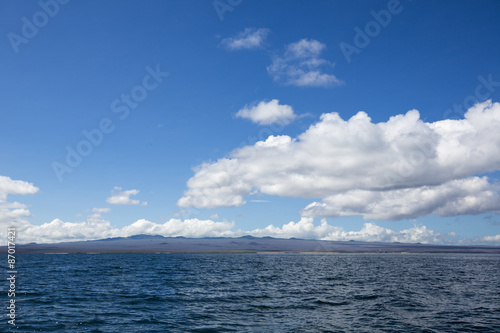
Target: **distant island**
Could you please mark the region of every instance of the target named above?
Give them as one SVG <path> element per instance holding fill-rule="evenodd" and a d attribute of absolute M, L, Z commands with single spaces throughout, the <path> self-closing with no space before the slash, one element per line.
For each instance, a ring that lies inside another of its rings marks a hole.
<path fill-rule="evenodd" d="M 201 238 L 167 237 L 156 235 L 135 235 L 137 236 L 110 238 L 98 240 L 41 244 L 31 243 L 16 246 L 16 253 L 23 254 L 33 254 L 37 253 L 50 254 L 91 253 L 254 253 L 265 252 L 278 253 L 282 252 L 287 253 L 491 253 L 500 254 L 500 246 L 484 246 L 476 245 L 468 246 L 403 243 L 366 242 L 356 241 L 334 241 L 299 239 L 294 238 L 288 239 L 265 237 L 244 236 L 237 238 Z M 1 246 L 3 253 L 7 252 L 6 246 Z"/>

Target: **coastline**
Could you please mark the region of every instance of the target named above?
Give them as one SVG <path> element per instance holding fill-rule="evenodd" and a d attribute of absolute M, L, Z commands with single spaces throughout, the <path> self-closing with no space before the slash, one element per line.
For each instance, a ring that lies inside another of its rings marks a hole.
<path fill-rule="evenodd" d="M 353 241 L 334 241 L 299 239 L 261 238 L 246 236 L 235 238 L 195 238 L 173 237 L 139 235 L 126 238 L 115 238 L 99 240 L 68 242 L 44 244 L 17 244 L 17 254 L 68 254 L 83 253 L 90 254 L 113 253 L 160 253 L 164 254 L 183 253 L 252 253 L 265 254 L 284 253 L 315 254 L 366 253 L 399 253 L 403 254 L 410 253 L 483 253 L 500 254 L 500 246 L 471 245 L 467 246 L 402 243 L 367 242 Z M 4 250 L 7 246 L 1 246 L 0 250 Z"/>

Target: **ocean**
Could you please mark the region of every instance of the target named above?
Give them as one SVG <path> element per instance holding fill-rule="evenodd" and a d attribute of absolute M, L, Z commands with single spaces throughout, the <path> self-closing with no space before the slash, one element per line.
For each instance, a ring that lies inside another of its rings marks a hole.
<path fill-rule="evenodd" d="M 15 326 L 8 323 L 8 282 L 2 283 L 3 314 L 0 331 L 11 332 L 278 332 L 500 332 L 500 255 L 482 254 L 292 254 L 227 253 L 223 254 L 18 254 L 17 259 L 16 292 L 15 298 L 16 310 Z"/>

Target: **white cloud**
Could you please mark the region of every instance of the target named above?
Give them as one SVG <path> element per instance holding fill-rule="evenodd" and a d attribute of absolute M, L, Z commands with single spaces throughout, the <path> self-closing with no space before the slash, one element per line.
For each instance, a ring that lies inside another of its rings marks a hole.
<path fill-rule="evenodd" d="M 143 219 L 121 229 L 122 235 L 129 236 L 139 234 L 161 235 L 175 237 L 175 236 L 194 237 L 222 237 L 232 235 L 231 228 L 235 225 L 231 222 L 217 222 L 210 220 L 201 220 L 194 218 L 185 220 L 175 219 L 171 219 L 163 224 L 157 224 Z"/>
<path fill-rule="evenodd" d="M 217 214 L 213 214 L 208 217 L 212 220 L 219 219 L 222 218 L 216 213 Z"/>
<path fill-rule="evenodd" d="M 491 243 L 500 244 L 500 234 L 493 236 L 486 236 L 479 239 L 479 241 Z"/>
<path fill-rule="evenodd" d="M 51 222 L 40 225 L 33 225 L 29 224 L 18 227 L 19 241 L 26 243 L 30 242 L 45 243 L 68 241 L 72 241 L 100 239 L 113 236 L 116 232 L 111 226 L 110 222 L 101 217 L 103 213 L 107 213 L 111 210 L 108 208 L 92 208 L 92 214 L 87 216 L 85 221 L 79 222 L 64 222 L 59 219 L 55 219 Z"/>
<path fill-rule="evenodd" d="M 274 99 L 268 102 L 262 101 L 256 105 L 250 107 L 246 106 L 238 111 L 235 116 L 238 117 L 248 119 L 257 124 L 262 125 L 269 125 L 273 123 L 276 123 L 280 125 L 286 125 L 293 121 L 297 117 L 294 112 L 291 106 L 287 105 L 280 105 L 278 100 Z"/>
<path fill-rule="evenodd" d="M 100 224 L 107 221 L 103 220 L 102 214 L 107 213 L 108 213 L 112 210 L 109 208 L 93 208 L 92 210 L 92 214 L 88 215 L 87 217 L 87 221 L 92 224 Z"/>
<path fill-rule="evenodd" d="M 179 206 L 211 208 L 226 206 L 240 206 L 245 204 L 245 196 L 261 194 L 309 198 L 322 198 L 333 216 L 346 215 L 362 215 L 366 218 L 382 218 L 395 219 L 408 216 L 415 217 L 435 213 L 447 216 L 462 214 L 475 214 L 498 210 L 498 185 L 489 184 L 486 178 L 469 178 L 475 175 L 500 169 L 500 104 L 488 101 L 471 107 L 462 120 L 448 120 L 426 123 L 419 119 L 419 112 L 414 110 L 390 118 L 387 122 L 373 123 L 366 113 L 360 112 L 345 122 L 337 113 L 323 114 L 318 122 L 296 138 L 285 136 L 271 136 L 264 141 L 235 150 L 227 157 L 212 163 L 205 163 L 198 167 L 195 174 L 187 183 L 188 189 L 178 202 Z M 405 206 L 405 201 L 390 199 L 403 194 L 415 202 Z M 446 204 L 441 207 L 433 207 L 431 196 Z M 330 216 L 324 209 L 318 216 Z M 304 210 L 315 215 L 311 206 Z"/>
<path fill-rule="evenodd" d="M 23 219 L 31 215 L 29 210 L 27 206 L 21 203 L 17 202 L 0 202 L 0 226 L 2 227 L 2 231 L 4 231 L 5 227 L 12 225 L 24 224 L 28 222 Z"/>
<path fill-rule="evenodd" d="M 411 219 L 424 215 L 436 214 L 442 216 L 450 216 L 470 214 L 479 214 L 483 212 L 493 212 L 500 213 L 500 203 L 499 186 L 490 184 L 487 177 L 471 177 L 465 179 L 453 180 L 437 186 L 425 186 L 385 191 L 353 190 L 327 197 L 320 202 L 314 202 L 307 206 L 300 214 L 304 216 L 333 217 L 362 215 L 366 219 L 386 219 L 390 220 Z"/>
<path fill-rule="evenodd" d="M 21 243 L 35 242 L 40 243 L 49 243 L 67 241 L 71 241 L 92 240 L 113 237 L 127 237 L 140 234 L 155 235 L 162 235 L 168 237 L 173 237 L 180 236 L 197 238 L 198 237 L 231 237 L 234 233 L 230 230 L 235 225 L 231 222 L 217 222 L 210 220 L 200 220 L 195 218 L 182 220 L 178 219 L 171 219 L 163 224 L 159 224 L 143 219 L 137 221 L 122 228 L 115 228 L 98 214 L 91 214 L 84 222 L 64 222 L 59 219 L 40 225 L 26 225 L 18 229 L 19 239 L 17 240 Z"/>
<path fill-rule="evenodd" d="M 20 228 L 18 241 L 24 243 L 32 242 L 43 243 L 47 243 L 69 241 L 89 240 L 106 238 L 113 234 L 112 229 L 109 222 L 97 218 L 89 217 L 89 220 L 84 222 L 64 222 L 59 219 L 55 219 L 51 222 L 40 225 L 31 225 L 24 228 Z"/>
<path fill-rule="evenodd" d="M 130 196 L 134 196 L 138 194 L 140 192 L 139 191 L 135 189 L 122 191 L 122 188 L 116 186 L 112 192 L 112 196 L 108 198 L 107 198 L 106 202 L 109 204 L 122 205 L 141 205 L 146 206 L 148 202 L 142 202 L 139 200 L 135 199 L 131 199 Z"/>
<path fill-rule="evenodd" d="M 336 241 L 346 241 L 350 240 L 386 242 L 429 243 L 440 244 L 460 241 L 449 235 L 438 233 L 423 226 L 417 226 L 401 231 L 396 231 L 378 226 L 374 223 L 365 223 L 362 229 L 358 231 L 346 231 L 341 227 L 329 225 L 323 218 L 319 225 L 315 225 L 313 218 L 303 217 L 297 222 L 291 222 L 284 224 L 281 228 L 270 225 L 265 228 L 247 231 L 239 230 L 233 231 L 234 223 L 230 222 L 216 222 L 211 220 L 189 219 L 171 219 L 161 224 L 142 219 L 122 228 L 113 228 L 110 223 L 101 217 L 89 216 L 85 222 L 64 222 L 58 219 L 38 226 L 30 225 L 24 226 L 20 232 L 18 242 L 23 243 L 33 242 L 46 243 L 100 239 L 112 237 L 127 237 L 140 234 L 153 235 L 161 235 L 167 237 L 174 237 L 181 236 L 193 238 L 210 237 L 239 237 L 243 235 L 252 235 L 256 237 L 269 236 L 279 238 L 289 238 L 316 239 Z"/>
<path fill-rule="evenodd" d="M 255 49 L 261 48 L 268 35 L 271 30 L 264 28 L 257 29 L 253 28 L 246 28 L 245 30 L 237 34 L 235 37 L 223 39 L 221 42 L 222 46 L 229 50 Z"/>
<path fill-rule="evenodd" d="M 24 225 L 28 223 L 24 218 L 30 217 L 30 212 L 27 206 L 18 202 L 8 202 L 7 199 L 8 195 L 18 195 L 35 194 L 40 190 L 31 183 L 19 180 L 12 180 L 11 178 L 4 176 L 0 176 L 0 225 L 1 229 L 0 234 L 3 239 L 5 239 L 6 231 L 6 227 L 13 225 Z"/>
<path fill-rule="evenodd" d="M 100 214 L 103 213 L 108 213 L 112 210 L 109 208 L 94 208 L 93 207 L 92 212 Z"/>
<path fill-rule="evenodd" d="M 241 180 L 243 179 L 237 179 L 232 175 L 238 175 L 242 172 L 235 169 L 239 167 L 238 161 L 234 159 L 222 159 L 215 163 L 204 163 L 198 168 L 195 176 L 188 181 L 189 190 L 185 192 L 183 197 L 178 200 L 178 205 L 182 207 L 214 208 L 217 207 L 235 207 L 242 206 L 245 202 L 242 196 L 251 193 L 252 186 Z"/>
<path fill-rule="evenodd" d="M 313 218 L 307 217 L 303 217 L 297 222 L 290 222 L 284 225 L 280 228 L 271 225 L 263 229 L 257 229 L 250 232 L 251 235 L 260 237 L 269 236 L 285 238 L 296 237 L 294 238 L 316 239 L 336 241 L 350 241 L 348 240 L 379 242 L 434 243 L 442 243 L 447 241 L 446 235 L 441 234 L 429 229 L 425 226 L 415 226 L 412 228 L 400 231 L 396 231 L 378 226 L 374 223 L 365 223 L 363 227 L 360 231 L 345 231 L 342 227 L 332 226 L 327 223 L 326 219 L 322 219 L 320 225 L 315 225 Z"/>
<path fill-rule="evenodd" d="M 340 85 L 344 83 L 340 80 L 334 75 L 323 72 L 325 68 L 333 67 L 333 64 L 319 57 L 321 53 L 326 47 L 325 44 L 315 40 L 303 39 L 297 42 L 293 43 L 286 46 L 283 56 L 276 56 L 273 60 L 271 65 L 267 67 L 268 72 L 275 81 L 290 85 L 301 86 L 323 86 Z"/>
<path fill-rule="evenodd" d="M 40 190 L 32 184 L 24 181 L 18 180 L 12 180 L 11 178 L 4 176 L 0 176 L 0 202 L 5 201 L 9 194 L 17 195 L 34 194 Z"/>

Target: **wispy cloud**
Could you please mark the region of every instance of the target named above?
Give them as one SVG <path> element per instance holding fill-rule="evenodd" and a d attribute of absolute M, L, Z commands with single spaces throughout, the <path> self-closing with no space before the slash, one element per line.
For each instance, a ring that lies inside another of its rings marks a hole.
<path fill-rule="evenodd" d="M 310 216 L 327 217 L 359 215 L 367 219 L 391 219 L 412 218 L 433 214 L 448 216 L 464 214 L 475 214 L 500 211 L 498 185 L 492 183 L 485 177 L 480 178 L 475 175 L 500 169 L 500 104 L 489 101 L 471 107 L 463 120 L 448 120 L 426 123 L 420 120 L 418 111 L 414 110 L 390 118 L 387 122 L 373 123 L 366 113 L 360 112 L 345 122 L 337 113 L 323 114 L 318 122 L 296 138 L 284 135 L 268 137 L 266 141 L 262 141 L 234 150 L 230 155 L 215 162 L 202 164 L 187 184 L 188 188 L 184 195 L 178 202 L 179 206 L 212 208 L 224 206 L 240 206 L 245 204 L 245 196 L 263 194 L 289 197 L 322 198 L 322 202 L 315 202 L 304 209 L 303 214 Z"/>
<path fill-rule="evenodd" d="M 236 50 L 253 49 L 257 49 L 262 47 L 270 31 L 269 29 L 263 28 L 258 29 L 252 28 L 246 28 L 245 30 L 239 33 L 234 37 L 226 38 L 221 41 L 221 45 L 225 48 L 232 51 Z"/>
<path fill-rule="evenodd" d="M 291 106 L 287 105 L 280 105 L 278 100 L 274 99 L 268 102 L 262 101 L 256 105 L 250 106 L 246 106 L 238 111 L 235 116 L 238 117 L 248 119 L 255 123 L 262 125 L 269 125 L 273 123 L 276 123 L 280 125 L 286 125 L 293 121 L 297 117 L 293 110 Z"/>
<path fill-rule="evenodd" d="M 134 196 L 138 194 L 139 192 L 140 191 L 135 189 L 122 191 L 122 188 L 116 186 L 112 192 L 112 196 L 107 198 L 106 202 L 109 204 L 120 205 L 141 205 L 146 206 L 148 202 L 142 202 L 139 200 L 135 199 L 131 199 L 130 196 Z"/>
<path fill-rule="evenodd" d="M 93 212 L 98 214 L 107 213 L 111 211 L 111 209 L 109 208 L 93 208 L 92 211 Z"/>
<path fill-rule="evenodd" d="M 182 217 L 180 216 L 191 214 L 191 211 L 188 209 L 181 209 L 177 211 L 172 214 L 172 216 L 178 217 Z"/>
<path fill-rule="evenodd" d="M 342 85 L 343 81 L 339 80 L 335 75 L 325 72 L 328 68 L 332 69 L 334 65 L 326 60 L 321 58 L 320 55 L 327 45 L 315 40 L 303 39 L 300 41 L 287 45 L 283 55 L 274 57 L 271 65 L 267 67 L 268 72 L 275 81 L 290 85 L 303 87 L 307 86 L 316 87 L 326 87 L 334 85 Z"/>

